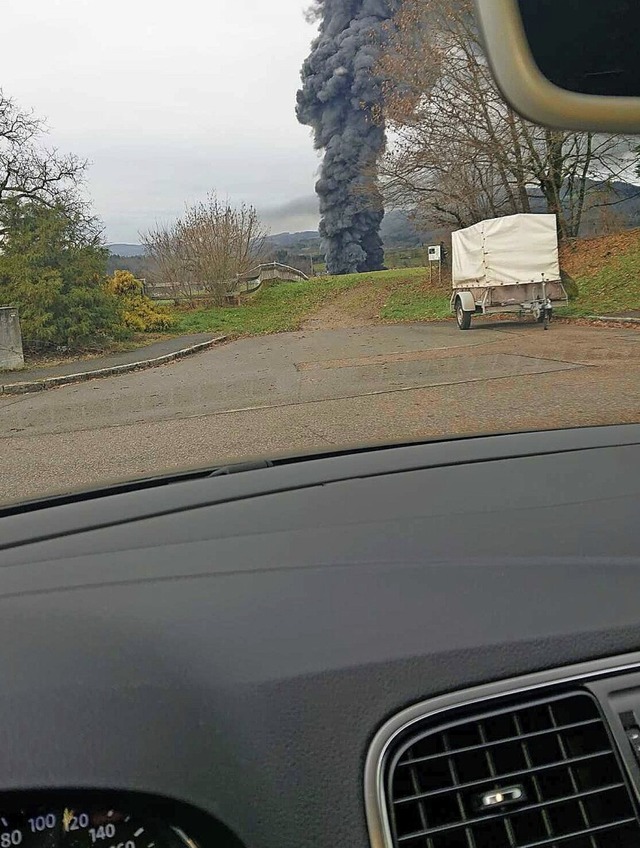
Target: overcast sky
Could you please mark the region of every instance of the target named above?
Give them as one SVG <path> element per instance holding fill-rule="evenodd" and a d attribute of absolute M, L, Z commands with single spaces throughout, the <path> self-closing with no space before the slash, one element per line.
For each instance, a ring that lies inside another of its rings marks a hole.
<path fill-rule="evenodd" d="M 178 215 L 187 201 L 196 200 L 215 188 L 220 195 L 257 204 L 273 232 L 316 228 L 318 219 L 313 187 L 319 163 L 308 128 L 298 125 L 293 112 L 300 68 L 316 30 L 304 20 L 305 0 L 30 0 L 2 0 L 2 49 L 0 53 L 0 85 L 6 94 L 47 119 L 51 130 L 48 143 L 90 159 L 89 187 L 97 214 L 104 220 L 109 242 L 137 242 L 140 229 Z"/>

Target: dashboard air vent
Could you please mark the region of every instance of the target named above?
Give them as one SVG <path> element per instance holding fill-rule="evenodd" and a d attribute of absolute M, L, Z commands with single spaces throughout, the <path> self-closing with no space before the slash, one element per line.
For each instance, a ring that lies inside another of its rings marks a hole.
<path fill-rule="evenodd" d="M 640 822 L 607 729 L 594 700 L 586 693 L 571 693 L 498 710 L 421 733 L 406 741 L 391 763 L 388 776 L 390 822 L 395 848 L 580 848 L 625 848 L 640 845 Z"/>

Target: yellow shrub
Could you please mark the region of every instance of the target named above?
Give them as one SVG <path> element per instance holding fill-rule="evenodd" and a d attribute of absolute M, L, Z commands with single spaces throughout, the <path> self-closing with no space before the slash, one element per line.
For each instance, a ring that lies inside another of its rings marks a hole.
<path fill-rule="evenodd" d="M 142 296 L 144 290 L 142 281 L 138 280 L 130 271 L 116 270 L 112 276 L 107 280 L 107 290 L 111 293 L 119 297 Z"/>
<path fill-rule="evenodd" d="M 107 280 L 107 290 L 118 298 L 122 309 L 122 319 L 126 327 L 137 332 L 158 332 L 170 329 L 172 325 L 172 319 L 166 308 L 156 305 L 147 297 L 143 293 L 143 283 L 127 271 L 117 271 Z"/>

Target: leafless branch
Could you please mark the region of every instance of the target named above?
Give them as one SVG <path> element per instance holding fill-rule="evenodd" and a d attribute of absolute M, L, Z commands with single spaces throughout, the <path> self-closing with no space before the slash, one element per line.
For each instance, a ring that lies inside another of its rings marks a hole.
<path fill-rule="evenodd" d="M 243 204 L 235 207 L 227 201 L 222 201 L 212 192 L 205 201 L 188 207 L 182 217 L 170 225 L 159 225 L 140 236 L 152 263 L 156 280 L 188 297 L 205 292 L 215 304 L 223 304 L 226 294 L 235 279 L 258 263 L 264 257 L 267 233 L 254 206 Z"/>
<path fill-rule="evenodd" d="M 432 216 L 443 223 L 473 223 L 481 216 L 531 212 L 533 194 L 542 197 L 548 211 L 557 214 L 560 234 L 571 238 L 579 233 L 585 212 L 593 208 L 591 197 L 603 182 L 621 178 L 629 168 L 630 138 L 547 130 L 523 120 L 506 105 L 494 83 L 473 21 L 471 0 L 405 0 L 393 24 L 387 48 L 378 68 L 385 80 L 384 118 L 392 133 L 388 152 L 380 164 L 380 179 L 388 203 L 416 208 L 422 217 Z"/>

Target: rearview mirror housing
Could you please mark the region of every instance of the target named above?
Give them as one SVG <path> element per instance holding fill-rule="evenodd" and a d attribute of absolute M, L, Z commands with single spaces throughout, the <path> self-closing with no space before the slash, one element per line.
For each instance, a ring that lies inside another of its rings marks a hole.
<path fill-rule="evenodd" d="M 518 112 L 536 124 L 570 130 L 624 133 L 640 132 L 640 61 L 637 44 L 640 33 L 640 2 L 636 0 L 475 0 L 477 14 L 492 72 L 505 99 Z"/>

